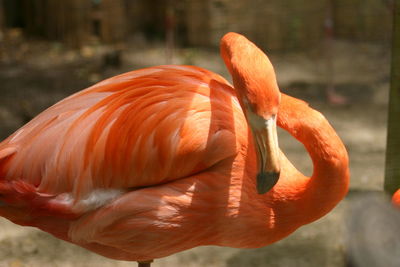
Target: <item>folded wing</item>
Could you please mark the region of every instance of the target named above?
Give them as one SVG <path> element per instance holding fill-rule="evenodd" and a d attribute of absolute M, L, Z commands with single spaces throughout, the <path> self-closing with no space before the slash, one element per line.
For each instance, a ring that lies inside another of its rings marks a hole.
<path fill-rule="evenodd" d="M 217 75 L 202 69 L 188 66 L 162 66 L 130 72 L 104 81 L 63 100 L 43 112 L 0 144 L 0 179 L 8 181 L 18 180 L 34 186 L 38 192 L 55 195 L 67 192 L 77 197 L 84 196 L 97 189 L 121 189 L 125 190 L 155 185 L 186 177 L 202 171 L 237 153 L 234 114 L 241 112 L 233 90 L 225 80 Z M 239 123 L 243 123 L 244 119 L 240 117 Z"/>

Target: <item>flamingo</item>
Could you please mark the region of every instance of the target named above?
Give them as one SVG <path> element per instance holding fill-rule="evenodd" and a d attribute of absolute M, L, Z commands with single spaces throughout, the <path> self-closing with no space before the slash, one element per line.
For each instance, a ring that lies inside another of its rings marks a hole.
<path fill-rule="evenodd" d="M 400 189 L 399 189 L 393 194 L 392 199 L 392 203 L 395 207 L 400 208 Z"/>
<path fill-rule="evenodd" d="M 348 156 L 344 145 L 323 115 L 301 100 L 280 93 L 273 68 L 267 56 L 254 44 L 240 34 L 228 33 L 220 40 L 221 55 L 233 79 L 233 86 L 219 75 L 198 67 L 171 65 L 152 67 L 126 73 L 106 80 L 66 98 L 44 111 L 5 140 L 0 145 L 0 215 L 19 225 L 36 227 L 60 239 L 73 243 L 103 256 L 119 260 L 138 261 L 140 266 L 149 266 L 152 260 L 198 246 L 213 245 L 241 248 L 257 248 L 273 243 L 289 235 L 301 226 L 312 222 L 328 213 L 347 193 L 349 181 Z M 297 170 L 279 148 L 276 128 L 277 124 L 301 142 L 309 153 L 314 165 L 312 177 L 307 177 Z"/>

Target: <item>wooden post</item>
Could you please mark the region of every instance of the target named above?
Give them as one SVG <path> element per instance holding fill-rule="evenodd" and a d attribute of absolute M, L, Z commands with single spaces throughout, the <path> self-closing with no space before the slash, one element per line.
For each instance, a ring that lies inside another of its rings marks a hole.
<path fill-rule="evenodd" d="M 400 188 L 400 0 L 395 0 L 394 9 L 394 18 L 392 42 L 392 54 L 391 77 L 391 84 L 389 98 L 388 129 L 387 140 L 386 161 L 384 190 L 390 194 L 393 194 L 396 190 Z"/>

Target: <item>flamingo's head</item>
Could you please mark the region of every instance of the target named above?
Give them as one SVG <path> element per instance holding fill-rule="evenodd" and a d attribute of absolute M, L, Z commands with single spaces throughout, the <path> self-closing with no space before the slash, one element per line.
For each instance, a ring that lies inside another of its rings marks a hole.
<path fill-rule="evenodd" d="M 235 33 L 227 33 L 221 40 L 220 48 L 222 57 L 228 69 L 232 76 L 234 87 L 248 123 L 252 131 L 256 147 L 259 172 L 257 176 L 257 187 L 258 193 L 262 194 L 268 191 L 277 183 L 280 174 L 279 151 L 276 126 L 276 119 L 281 96 L 276 80 L 275 73 L 271 63 L 266 55 L 255 45 L 242 35 Z"/>

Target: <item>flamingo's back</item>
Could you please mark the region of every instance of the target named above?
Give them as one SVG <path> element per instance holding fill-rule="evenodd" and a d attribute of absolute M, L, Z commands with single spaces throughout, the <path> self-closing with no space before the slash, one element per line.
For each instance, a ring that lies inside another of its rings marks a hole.
<path fill-rule="evenodd" d="M 164 183 L 198 173 L 236 153 L 234 126 L 232 119 L 232 112 L 241 113 L 240 108 L 232 89 L 222 77 L 199 68 L 186 66 L 161 66 L 131 72 L 106 80 L 87 89 L 69 97 L 49 108 L 0 144 L 0 178 L 10 181 L 22 181 L 42 194 L 55 195 L 67 193 L 77 199 L 84 197 L 95 190 L 101 194 L 101 189 L 130 190 L 136 188 Z M 113 191 L 108 190 L 105 198 L 112 196 Z"/>

